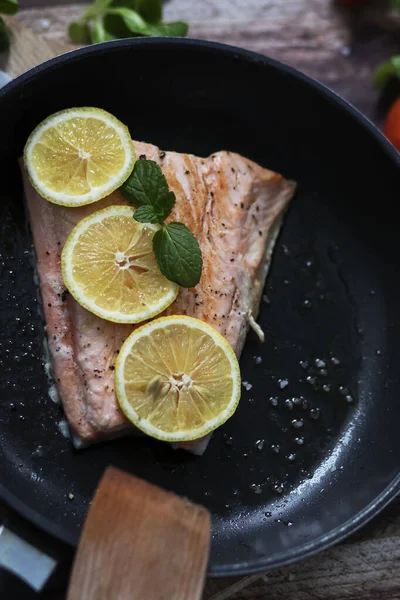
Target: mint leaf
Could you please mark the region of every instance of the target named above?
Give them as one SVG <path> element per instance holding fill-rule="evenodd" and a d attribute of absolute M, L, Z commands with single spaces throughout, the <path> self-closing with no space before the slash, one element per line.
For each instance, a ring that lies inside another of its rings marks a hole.
<path fill-rule="evenodd" d="M 107 10 L 106 14 L 113 15 L 117 15 L 121 17 L 123 21 L 126 26 L 132 33 L 139 34 L 145 34 L 147 24 L 142 18 L 136 11 L 126 7 L 115 7 Z"/>
<path fill-rule="evenodd" d="M 160 192 L 165 192 L 165 182 L 159 177 L 159 173 L 156 167 L 159 166 L 153 161 L 142 160 L 140 159 L 135 162 L 134 168 L 131 174 L 121 187 L 120 190 L 123 196 L 132 203 L 140 206 L 154 203 L 153 199 Z"/>
<path fill-rule="evenodd" d="M 103 20 L 104 26 L 107 31 L 116 38 L 122 38 L 137 37 L 128 29 L 123 20 L 120 16 L 112 14 L 106 14 Z"/>
<path fill-rule="evenodd" d="M 391 5 L 392 9 L 399 11 L 400 11 L 400 0 L 391 0 Z"/>
<path fill-rule="evenodd" d="M 160 271 L 165 277 L 183 287 L 189 288 L 195 286 L 200 280 L 202 268 L 202 257 L 200 248 L 192 232 L 182 223 L 173 222 L 163 226 L 161 230 L 156 232 L 153 238 L 153 248 Z"/>
<path fill-rule="evenodd" d="M 154 213 L 159 215 L 159 222 L 164 221 L 170 214 L 175 203 L 175 197 L 174 193 L 170 191 L 165 177 L 160 167 L 155 161 L 149 160 L 137 160 L 132 173 L 120 189 L 123 196 L 132 203 L 138 206 L 151 205 L 154 209 Z"/>
<path fill-rule="evenodd" d="M 0 16 L 0 52 L 4 51 L 8 49 L 10 44 L 9 34 L 7 28 L 7 27 L 3 19 Z"/>
<path fill-rule="evenodd" d="M 83 11 L 83 15 L 79 21 L 71 25 L 69 30 L 70 38 L 76 43 L 82 43 L 87 40 L 87 31 L 82 24 L 94 22 L 90 35 L 94 43 L 112 39 L 142 36 L 172 36 L 181 37 L 187 35 L 188 25 L 183 22 L 161 23 L 162 17 L 162 0 L 96 0 Z M 0 0 L 0 6 L 5 5 L 8 11 L 11 4 L 16 5 L 18 0 Z"/>
<path fill-rule="evenodd" d="M 0 0 L 0 13 L 10 15 L 16 14 L 17 13 L 19 8 L 18 4 L 18 0 Z"/>
<path fill-rule="evenodd" d="M 170 214 L 176 202 L 175 194 L 170 190 L 168 193 L 158 198 L 156 204 L 155 202 L 155 207 L 161 217 L 160 222 L 164 221 Z"/>
<path fill-rule="evenodd" d="M 151 24 L 155 24 L 161 22 L 162 18 L 162 4 L 161 0 L 136 0 L 136 4 L 135 8 L 140 15 L 147 23 Z"/>
<path fill-rule="evenodd" d="M 111 0 L 111 6 L 114 7 L 124 7 L 129 8 L 137 12 L 140 12 L 138 8 L 141 0 Z"/>
<path fill-rule="evenodd" d="M 134 212 L 133 217 L 136 221 L 143 223 L 159 223 L 161 219 L 159 214 L 155 210 L 153 206 L 149 205 L 141 206 Z"/>
<path fill-rule="evenodd" d="M 135 34 L 149 36 L 185 36 L 188 30 L 188 25 L 182 22 L 164 23 L 147 23 L 138 11 L 132 9 L 124 6 L 107 8 L 106 15 L 112 15 L 120 17 L 129 31 Z"/>
<path fill-rule="evenodd" d="M 79 21 L 70 23 L 68 29 L 68 33 L 70 40 L 74 43 L 79 44 L 83 44 L 87 43 L 90 39 L 90 30 L 89 25 L 85 22 Z"/>
<path fill-rule="evenodd" d="M 121 15 L 117 14 L 106 14 L 104 19 L 104 23 L 107 30 L 114 35 L 119 38 L 124 38 L 135 37 L 142 34 L 136 34 L 131 31 L 126 25 Z M 138 7 L 140 0 L 113 0 L 111 3 L 111 8 L 124 7 L 139 12 Z"/>
<path fill-rule="evenodd" d="M 170 280 L 184 287 L 194 287 L 200 279 L 202 268 L 202 258 L 200 248 L 192 232 L 183 223 L 172 222 L 156 232 L 153 238 L 153 248 L 161 273 Z M 139 207 L 133 215 L 134 219 L 143 223 L 162 223 L 169 215 L 175 203 L 175 194 L 169 190 L 167 181 L 160 167 L 154 160 L 139 159 L 135 164 L 133 171 L 127 181 L 121 186 L 120 191 L 125 198 Z"/>
<path fill-rule="evenodd" d="M 95 0 L 94 3 L 87 7 L 84 12 L 82 19 L 85 20 L 90 20 L 97 17 L 104 15 L 105 10 L 112 2 L 112 0 Z"/>
<path fill-rule="evenodd" d="M 94 3 L 94 7 L 98 9 L 99 10 L 103 10 L 107 7 L 112 4 L 113 0 L 95 0 Z"/>
<path fill-rule="evenodd" d="M 91 32 L 91 38 L 93 43 L 98 43 L 112 40 L 117 38 L 115 36 L 107 31 L 104 25 L 104 23 L 101 17 L 95 18 Z"/>
<path fill-rule="evenodd" d="M 374 84 L 377 89 L 382 89 L 386 86 L 390 79 L 396 77 L 400 80 L 400 55 L 393 56 L 387 61 L 379 66 L 375 73 L 374 80 Z"/>
<path fill-rule="evenodd" d="M 188 30 L 188 24 L 183 22 L 172 22 L 170 23 L 161 23 L 154 25 L 148 24 L 146 31 L 146 35 L 153 36 L 162 36 L 183 37 L 187 34 Z"/>

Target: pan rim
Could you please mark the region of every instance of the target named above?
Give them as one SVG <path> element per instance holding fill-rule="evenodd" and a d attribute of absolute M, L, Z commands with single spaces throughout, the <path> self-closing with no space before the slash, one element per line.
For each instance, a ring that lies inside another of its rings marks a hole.
<path fill-rule="evenodd" d="M 83 57 L 99 53 L 107 53 L 129 47 L 160 47 L 158 48 L 188 46 L 198 51 L 216 53 L 249 62 L 262 64 L 284 73 L 310 87 L 316 92 L 332 103 L 337 105 L 370 133 L 390 160 L 400 169 L 400 154 L 371 121 L 350 103 L 321 83 L 302 73 L 296 69 L 278 61 L 251 51 L 216 42 L 211 42 L 189 38 L 138 38 L 111 41 L 77 49 L 51 59 L 31 69 L 10 82 L 0 90 L 0 100 L 10 92 L 42 73 L 50 72 L 66 62 L 78 60 Z M 234 565 L 230 564 L 213 566 L 208 564 L 208 575 L 214 577 L 239 576 L 262 572 L 268 569 L 280 567 L 311 556 L 341 541 L 364 525 L 387 506 L 400 490 L 400 467 L 399 472 L 388 486 L 378 494 L 374 500 L 351 518 L 325 535 L 319 537 L 308 543 L 289 551 L 255 561 L 244 562 Z M 70 534 L 63 526 L 50 521 L 12 493 L 0 481 L 0 498 L 20 515 L 47 533 L 71 546 L 77 546 L 79 535 Z"/>
<path fill-rule="evenodd" d="M 270 558 L 263 558 L 258 561 L 243 562 L 235 565 L 221 565 L 214 567 L 209 562 L 207 570 L 207 577 L 221 577 L 242 576 L 260 573 L 270 569 L 286 566 L 310 557 L 339 543 L 361 528 L 388 506 L 400 491 L 400 473 L 376 498 L 354 517 L 350 518 L 338 527 L 332 529 L 330 533 L 316 538 L 311 542 L 297 547 L 292 551 L 281 553 Z M 27 519 L 32 524 L 50 535 L 74 548 L 78 546 L 79 536 L 68 533 L 62 526 L 53 523 L 32 509 L 28 505 L 6 489 L 4 485 L 0 482 L 0 499 L 4 502 L 22 517 Z"/>

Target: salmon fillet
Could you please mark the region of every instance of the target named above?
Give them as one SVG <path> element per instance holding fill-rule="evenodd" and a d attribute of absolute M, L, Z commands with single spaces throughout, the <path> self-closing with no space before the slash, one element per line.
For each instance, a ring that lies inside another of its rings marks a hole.
<path fill-rule="evenodd" d="M 196 317 L 210 324 L 228 340 L 239 358 L 250 325 L 255 326 L 261 295 L 282 216 L 294 192 L 295 185 L 276 173 L 261 167 L 240 155 L 225 151 L 217 152 L 206 158 L 172 152 L 163 152 L 154 145 L 134 141 L 137 157 L 143 156 L 160 164 L 169 186 L 176 196 L 176 204 L 168 220 L 181 221 L 191 229 L 199 243 L 203 257 L 202 279 L 195 288 L 181 289 L 175 301 L 163 314 L 182 314 Z M 34 244 L 53 374 L 74 439 L 82 445 L 119 436 L 132 429 L 119 407 L 114 389 L 114 366 L 120 347 L 135 326 L 105 321 L 84 309 L 67 293 L 61 273 L 60 257 L 63 246 L 72 229 L 81 219 L 98 210 L 114 204 L 127 204 L 118 191 L 97 203 L 77 208 L 67 208 L 50 203 L 38 195 L 32 187 L 22 165 L 25 194 Z M 200 449 L 202 445 L 196 442 L 181 444 L 188 449 Z"/>

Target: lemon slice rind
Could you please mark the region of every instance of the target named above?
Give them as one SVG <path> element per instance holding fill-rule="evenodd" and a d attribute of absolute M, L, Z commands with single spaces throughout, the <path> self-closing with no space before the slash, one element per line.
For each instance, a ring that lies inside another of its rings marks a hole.
<path fill-rule="evenodd" d="M 180 288 L 174 283 L 164 278 L 164 282 L 168 289 L 167 293 L 160 297 L 159 301 L 155 302 L 151 307 L 147 306 L 141 311 L 137 311 L 131 314 L 124 314 L 118 311 L 113 311 L 101 308 L 97 305 L 95 301 L 87 296 L 77 284 L 74 278 L 73 271 L 74 264 L 73 255 L 75 246 L 82 234 L 87 231 L 90 226 L 102 222 L 104 218 L 112 216 L 125 216 L 130 218 L 137 228 L 146 228 L 155 232 L 161 227 L 154 224 L 142 224 L 133 220 L 133 210 L 130 206 L 116 205 L 95 212 L 83 219 L 77 224 L 68 237 L 63 249 L 61 259 L 61 266 L 64 282 L 68 290 L 78 303 L 85 308 L 96 315 L 106 320 L 118 323 L 138 323 L 156 316 L 166 309 L 175 299 Z"/>
<path fill-rule="evenodd" d="M 50 202 L 63 206 L 74 207 L 93 203 L 107 196 L 120 187 L 132 172 L 135 160 L 135 152 L 129 129 L 113 115 L 102 109 L 94 107 L 79 107 L 63 110 L 52 114 L 39 124 L 29 136 L 24 149 L 24 161 L 31 184 L 40 195 Z M 35 146 L 44 132 L 62 122 L 77 117 L 98 119 L 110 126 L 118 133 L 125 155 L 124 165 L 115 176 L 109 178 L 107 182 L 101 186 L 93 186 L 88 193 L 78 196 L 54 191 L 39 178 L 32 164 L 32 153 Z"/>
<path fill-rule="evenodd" d="M 201 438 L 222 425 L 233 415 L 239 403 L 241 392 L 241 380 L 239 364 L 233 349 L 227 340 L 212 327 L 201 320 L 192 317 L 176 316 L 161 317 L 143 325 L 134 330 L 121 347 L 116 363 L 115 378 L 115 386 L 118 402 L 126 417 L 140 430 L 151 437 L 167 442 L 179 442 L 195 440 Z M 216 345 L 222 349 L 229 362 L 233 386 L 230 401 L 221 411 L 201 427 L 188 430 L 173 432 L 166 432 L 156 427 L 146 419 L 140 417 L 133 407 L 127 396 L 125 383 L 124 368 L 127 359 L 132 351 L 133 346 L 141 337 L 149 335 L 161 327 L 179 324 L 199 330 L 210 335 Z"/>

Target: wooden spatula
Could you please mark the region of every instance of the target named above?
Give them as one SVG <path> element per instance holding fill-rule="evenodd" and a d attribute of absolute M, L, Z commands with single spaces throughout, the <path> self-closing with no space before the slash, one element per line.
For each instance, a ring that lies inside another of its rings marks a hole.
<path fill-rule="evenodd" d="M 200 600 L 203 588 L 210 543 L 210 515 L 206 509 L 110 466 L 101 480 L 90 509 L 83 530 L 72 573 L 68 596 L 68 600 Z"/>

